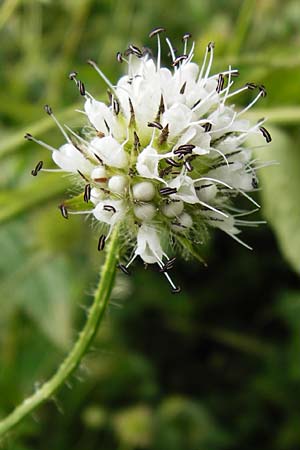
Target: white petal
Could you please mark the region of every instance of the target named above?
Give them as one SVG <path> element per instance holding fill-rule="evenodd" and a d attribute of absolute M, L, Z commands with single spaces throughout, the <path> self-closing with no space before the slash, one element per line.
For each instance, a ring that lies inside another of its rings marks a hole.
<path fill-rule="evenodd" d="M 138 231 L 137 238 L 137 248 L 135 254 L 140 256 L 145 262 L 150 264 L 155 263 L 161 261 L 164 254 L 160 242 L 158 232 L 154 228 L 147 224 L 142 224 Z"/>
<path fill-rule="evenodd" d="M 84 107 L 89 120 L 96 129 L 96 130 L 104 132 L 107 135 L 108 131 L 104 121 L 108 124 L 111 128 L 113 124 L 113 114 L 111 110 L 102 102 L 92 99 L 88 98 L 85 103 Z"/>
<path fill-rule="evenodd" d="M 159 161 L 160 157 L 156 150 L 150 146 L 144 148 L 139 155 L 137 161 L 136 168 L 140 176 L 147 178 L 154 179 L 156 178 L 159 179 L 158 166 Z"/>
<path fill-rule="evenodd" d="M 52 151 L 52 157 L 54 162 L 62 169 L 68 172 L 72 172 L 76 173 L 79 169 L 82 173 L 86 174 L 90 173 L 93 169 L 94 165 L 90 163 L 76 147 L 69 143 L 67 143 L 60 147 L 59 150 Z"/>
<path fill-rule="evenodd" d="M 170 139 L 177 136 L 183 132 L 187 127 L 191 121 L 192 113 L 190 109 L 186 106 L 182 104 L 178 103 L 173 105 L 168 109 L 164 113 L 162 117 L 162 125 L 164 126 L 169 125 L 169 135 Z"/>
<path fill-rule="evenodd" d="M 123 201 L 119 200 L 106 199 L 108 200 L 103 200 L 98 203 L 94 209 L 93 213 L 96 219 L 109 225 L 113 225 L 122 219 L 125 213 L 125 209 Z M 106 206 L 112 206 L 116 211 L 109 211 L 104 208 Z"/>
<path fill-rule="evenodd" d="M 169 183 L 168 186 L 177 189 L 176 193 L 171 195 L 170 198 L 182 200 L 184 202 L 191 204 L 200 203 L 196 193 L 194 185 L 194 181 L 189 176 L 184 174 L 180 174 Z"/>
<path fill-rule="evenodd" d="M 111 136 L 100 138 L 97 137 L 93 139 L 90 144 L 90 150 L 95 153 L 103 160 L 104 164 L 114 167 L 119 168 L 125 168 L 128 163 L 128 156 L 120 143 Z"/>

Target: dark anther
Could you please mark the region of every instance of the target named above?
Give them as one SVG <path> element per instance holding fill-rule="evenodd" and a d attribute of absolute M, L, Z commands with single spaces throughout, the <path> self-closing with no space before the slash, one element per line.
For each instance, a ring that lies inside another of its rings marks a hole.
<path fill-rule="evenodd" d="M 33 176 L 37 176 L 38 172 L 42 169 L 43 165 L 43 161 L 39 161 L 35 167 L 31 172 L 32 177 Z"/>
<path fill-rule="evenodd" d="M 157 121 L 161 120 L 160 119 L 161 113 L 162 115 L 165 111 L 165 109 L 163 96 L 161 93 L 160 102 L 160 103 L 156 118 L 154 119 Z"/>
<path fill-rule="evenodd" d="M 110 128 L 106 120 L 107 119 L 103 119 L 105 125 L 108 132 L 109 134 L 110 132 Z"/>
<path fill-rule="evenodd" d="M 174 152 L 174 154 L 188 154 L 192 153 L 192 151 L 195 147 L 195 145 L 191 144 L 186 144 L 179 146 Z"/>
<path fill-rule="evenodd" d="M 183 55 L 179 56 L 173 61 L 172 66 L 174 67 L 176 66 L 181 62 L 187 59 L 189 57 L 186 55 Z"/>
<path fill-rule="evenodd" d="M 77 172 L 85 181 L 89 181 L 88 180 L 84 174 L 79 170 L 77 170 Z"/>
<path fill-rule="evenodd" d="M 153 29 L 149 34 L 149 38 L 151 38 L 158 34 L 159 34 L 165 31 L 165 28 L 161 27 L 157 27 Z"/>
<path fill-rule="evenodd" d="M 125 265 L 124 265 L 120 263 L 117 265 L 117 269 L 118 267 L 124 274 L 129 275 L 130 275 L 130 273 Z"/>
<path fill-rule="evenodd" d="M 72 72 L 68 75 L 68 77 L 71 81 L 72 80 L 76 79 L 76 76 L 79 74 L 75 71 L 74 71 Z"/>
<path fill-rule="evenodd" d="M 105 205 L 104 204 L 103 209 L 110 212 L 116 213 L 116 210 L 114 206 L 110 205 Z"/>
<path fill-rule="evenodd" d="M 101 156 L 98 156 L 95 152 L 94 154 L 95 158 L 99 161 L 102 166 L 103 164 L 103 160 L 99 157 Z"/>
<path fill-rule="evenodd" d="M 131 126 L 135 124 L 135 114 L 132 102 L 130 98 L 129 99 L 130 115 L 130 119 L 129 126 Z"/>
<path fill-rule="evenodd" d="M 106 236 L 105 235 L 101 235 L 98 242 L 98 251 L 102 251 L 104 249 L 106 240 Z"/>
<path fill-rule="evenodd" d="M 174 294 L 180 293 L 181 291 L 181 290 L 180 286 L 176 286 L 178 287 L 173 288 L 171 292 Z"/>
<path fill-rule="evenodd" d="M 169 134 L 169 124 L 168 124 L 161 130 L 161 134 L 159 138 L 159 144 L 161 145 L 166 142 Z"/>
<path fill-rule="evenodd" d="M 212 124 L 209 122 L 207 122 L 203 125 L 201 126 L 203 127 L 205 132 L 207 132 L 211 131 L 212 127 Z"/>
<path fill-rule="evenodd" d="M 33 140 L 33 136 L 29 133 L 26 133 L 24 136 L 25 139 L 31 141 L 29 140 Z"/>
<path fill-rule="evenodd" d="M 239 70 L 235 69 L 233 71 L 232 69 L 231 76 L 232 77 L 238 77 L 239 75 Z"/>
<path fill-rule="evenodd" d="M 252 82 L 247 82 L 245 86 L 250 90 L 254 90 L 258 87 L 257 86 L 256 84 Z"/>
<path fill-rule="evenodd" d="M 172 194 L 175 194 L 177 191 L 177 189 L 175 188 L 166 187 L 166 188 L 159 189 L 161 190 L 159 191 L 162 196 L 168 196 Z"/>
<path fill-rule="evenodd" d="M 84 195 L 84 200 L 87 204 L 89 202 L 91 195 L 91 186 L 92 185 L 88 184 L 85 186 Z"/>
<path fill-rule="evenodd" d="M 131 53 L 140 58 L 144 55 L 143 54 L 141 50 L 136 46 L 131 44 L 130 46 L 129 44 L 129 49 L 131 52 Z"/>
<path fill-rule="evenodd" d="M 207 188 L 213 186 L 213 184 L 211 183 L 203 185 L 199 186 L 197 186 L 196 185 L 195 190 L 200 190 L 204 188 Z"/>
<path fill-rule="evenodd" d="M 175 260 L 176 262 L 176 257 L 172 257 L 174 258 L 169 259 L 159 271 L 161 272 L 165 272 L 172 269 L 174 266 Z"/>
<path fill-rule="evenodd" d="M 259 127 L 259 128 L 265 139 L 267 143 L 271 142 L 272 140 L 271 136 L 267 129 L 264 127 L 263 126 Z"/>
<path fill-rule="evenodd" d="M 118 115 L 120 111 L 120 105 L 117 99 L 114 99 L 113 102 L 113 109 L 115 114 Z"/>
<path fill-rule="evenodd" d="M 77 82 L 77 86 L 81 95 L 84 96 L 85 96 L 86 93 L 84 83 L 82 81 L 78 80 Z"/>
<path fill-rule="evenodd" d="M 208 53 L 209 51 L 210 53 L 213 48 L 214 50 L 215 44 L 214 42 L 209 42 L 207 46 Z"/>
<path fill-rule="evenodd" d="M 116 56 L 117 62 L 122 63 L 123 61 L 122 53 L 121 52 L 117 52 Z"/>
<path fill-rule="evenodd" d="M 184 94 L 186 86 L 186 82 L 185 81 L 180 90 L 180 94 Z"/>
<path fill-rule="evenodd" d="M 183 43 L 184 42 L 191 38 L 192 36 L 192 34 L 190 33 L 185 33 L 182 38 Z"/>
<path fill-rule="evenodd" d="M 97 131 L 96 134 L 98 138 L 102 138 L 105 137 L 105 133 L 104 133 L 101 131 Z"/>
<path fill-rule="evenodd" d="M 68 212 L 66 207 L 62 204 L 58 206 L 60 207 L 59 208 L 61 212 L 63 218 L 68 219 Z"/>
<path fill-rule="evenodd" d="M 49 115 L 52 115 L 52 109 L 49 105 L 45 105 L 44 108 L 45 112 Z"/>
<path fill-rule="evenodd" d="M 168 158 L 164 160 L 166 161 L 165 162 L 171 166 L 176 167 L 181 167 L 181 164 L 177 162 L 170 158 Z"/>
<path fill-rule="evenodd" d="M 259 85 L 258 88 L 262 95 L 260 96 L 262 97 L 266 97 L 267 93 L 264 85 Z"/>
<path fill-rule="evenodd" d="M 193 171 L 193 167 L 192 166 L 188 160 L 187 159 L 184 163 L 184 164 L 186 168 L 189 172 Z"/>
<path fill-rule="evenodd" d="M 109 105 L 111 105 L 113 100 L 113 96 L 110 90 L 108 88 L 107 92 L 109 103 Z"/>
<path fill-rule="evenodd" d="M 159 122 L 155 121 L 153 122 L 148 122 L 147 126 L 150 127 L 156 128 L 160 130 L 164 129 L 163 128 L 163 127 Z"/>
<path fill-rule="evenodd" d="M 253 188 L 256 189 L 258 188 L 258 181 L 256 177 L 253 177 L 252 179 L 252 183 L 251 183 Z"/>
<path fill-rule="evenodd" d="M 224 86 L 224 83 L 225 79 L 223 74 L 219 74 L 218 81 L 216 89 L 216 92 L 219 93 L 221 92 Z"/>
<path fill-rule="evenodd" d="M 134 133 L 134 149 L 135 151 L 139 151 L 140 145 L 140 141 L 138 136 L 135 130 Z"/>

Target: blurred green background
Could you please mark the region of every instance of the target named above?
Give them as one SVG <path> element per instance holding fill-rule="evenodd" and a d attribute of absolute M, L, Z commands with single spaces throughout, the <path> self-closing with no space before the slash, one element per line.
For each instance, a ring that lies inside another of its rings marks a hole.
<path fill-rule="evenodd" d="M 266 115 L 273 138 L 272 144 L 255 156 L 277 161 L 281 164 L 260 171 L 262 191 L 257 195 L 268 225 L 244 230 L 243 237 L 255 250 L 248 251 L 221 233 L 215 233 L 201 252 L 208 264 L 207 268 L 194 261 L 178 261 L 173 277 L 183 288 L 182 295 L 172 296 L 165 279 L 154 270 L 144 270 L 142 264 L 136 264 L 132 278 L 119 275 L 107 316 L 91 351 L 75 374 L 57 395 L 28 418 L 3 442 L 3 448 L 10 450 L 133 450 L 138 449 L 161 450 L 295 450 L 300 448 L 300 129 L 300 0 L 217 0 L 154 0 L 150 1 L 112 0 L 3 0 L 0 4 L 0 132 L 0 250 L 0 417 L 4 415 L 50 376 L 63 358 L 84 322 L 86 309 L 91 302 L 102 258 L 97 251 L 97 237 L 89 223 L 78 216 L 64 222 L 57 209 L 58 203 L 69 194 L 69 180 L 54 174 L 43 174 L 35 179 L 29 173 L 39 159 L 47 160 L 48 154 L 40 148 L 24 141 L 23 134 L 28 131 L 54 145 L 62 144 L 61 136 L 41 107 L 48 102 L 62 121 L 72 126 L 83 124 L 81 115 L 74 111 L 82 102 L 74 85 L 66 77 L 74 69 L 95 97 L 104 98 L 106 87 L 85 61 L 93 57 L 112 80 L 117 81 L 123 67 L 116 63 L 115 54 L 131 43 L 151 45 L 147 33 L 156 26 L 165 26 L 175 46 L 179 45 L 183 33 L 190 31 L 197 43 L 196 58 L 199 63 L 208 40 L 216 43 L 215 71 L 224 69 L 230 64 L 241 69 L 237 85 L 251 81 L 265 84 L 268 94 L 248 115 L 256 119 Z M 249 100 L 246 96 L 239 99 L 241 107 Z"/>

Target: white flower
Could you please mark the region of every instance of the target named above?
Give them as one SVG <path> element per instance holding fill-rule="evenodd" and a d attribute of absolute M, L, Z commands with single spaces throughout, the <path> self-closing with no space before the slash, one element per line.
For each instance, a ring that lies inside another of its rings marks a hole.
<path fill-rule="evenodd" d="M 91 128 L 78 135 L 67 127 L 60 125 L 48 105 L 45 109 L 61 130 L 66 142 L 57 150 L 27 134 L 27 139 L 37 142 L 52 152 L 53 160 L 61 170 L 76 175 L 84 190 L 82 201 L 82 213 L 92 214 L 102 225 L 107 239 L 115 225 L 120 224 L 120 238 L 134 245 L 131 259 L 126 266 L 121 265 L 125 272 L 138 255 L 146 264 L 157 264 L 170 283 L 174 292 L 179 290 L 171 280 L 169 272 L 175 260 L 167 256 L 171 242 L 177 242 L 177 247 L 183 246 L 186 254 L 195 243 L 203 241 L 205 229 L 210 227 L 219 228 L 240 243 L 238 226 L 247 223 L 233 214 L 232 200 L 239 193 L 255 204 L 248 193 L 257 188 L 257 178 L 251 158 L 251 151 L 243 146 L 249 135 L 260 133 L 268 142 L 272 139 L 262 123 L 252 124 L 244 117 L 244 113 L 266 94 L 264 87 L 251 83 L 233 91 L 233 77 L 238 72 L 230 67 L 221 74 L 210 75 L 213 60 L 214 44 L 208 43 L 202 65 L 193 62 L 194 44 L 188 49 L 188 34 L 184 39 L 183 54 L 175 56 L 170 41 L 166 39 L 172 57 L 171 68 L 161 67 L 161 49 L 160 34 L 164 29 L 155 29 L 149 35 L 158 39 L 158 57 L 156 62 L 147 50 L 141 50 L 131 44 L 123 55 L 118 53 L 117 60 L 127 65 L 128 71 L 114 86 L 94 62 L 89 61 L 109 87 L 109 104 L 96 100 L 86 91 L 82 82 L 77 80 L 75 72 L 69 76 L 76 83 L 85 99 L 84 111 Z M 231 98 L 248 89 L 254 91 L 254 99 L 242 111 L 231 105 Z M 66 201 L 62 210 L 64 217 L 77 211 Z M 40 162 L 32 172 L 35 176 L 43 168 Z M 106 243 L 102 235 L 100 249 Z"/>

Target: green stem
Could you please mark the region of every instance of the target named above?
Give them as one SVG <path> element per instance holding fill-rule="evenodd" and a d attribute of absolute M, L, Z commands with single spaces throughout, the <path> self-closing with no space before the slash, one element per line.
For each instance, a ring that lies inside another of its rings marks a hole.
<path fill-rule="evenodd" d="M 64 384 L 66 380 L 75 370 L 88 350 L 91 343 L 97 332 L 99 326 L 103 318 L 113 286 L 116 272 L 116 267 L 118 256 L 118 228 L 116 227 L 110 239 L 105 262 L 101 271 L 101 277 L 95 294 L 93 303 L 89 311 L 87 320 L 85 325 L 73 347 L 54 375 L 37 390 L 34 394 L 27 398 L 10 414 L 0 422 L 0 438 L 2 438 L 25 417 L 41 404 L 53 396 L 54 393 Z"/>

